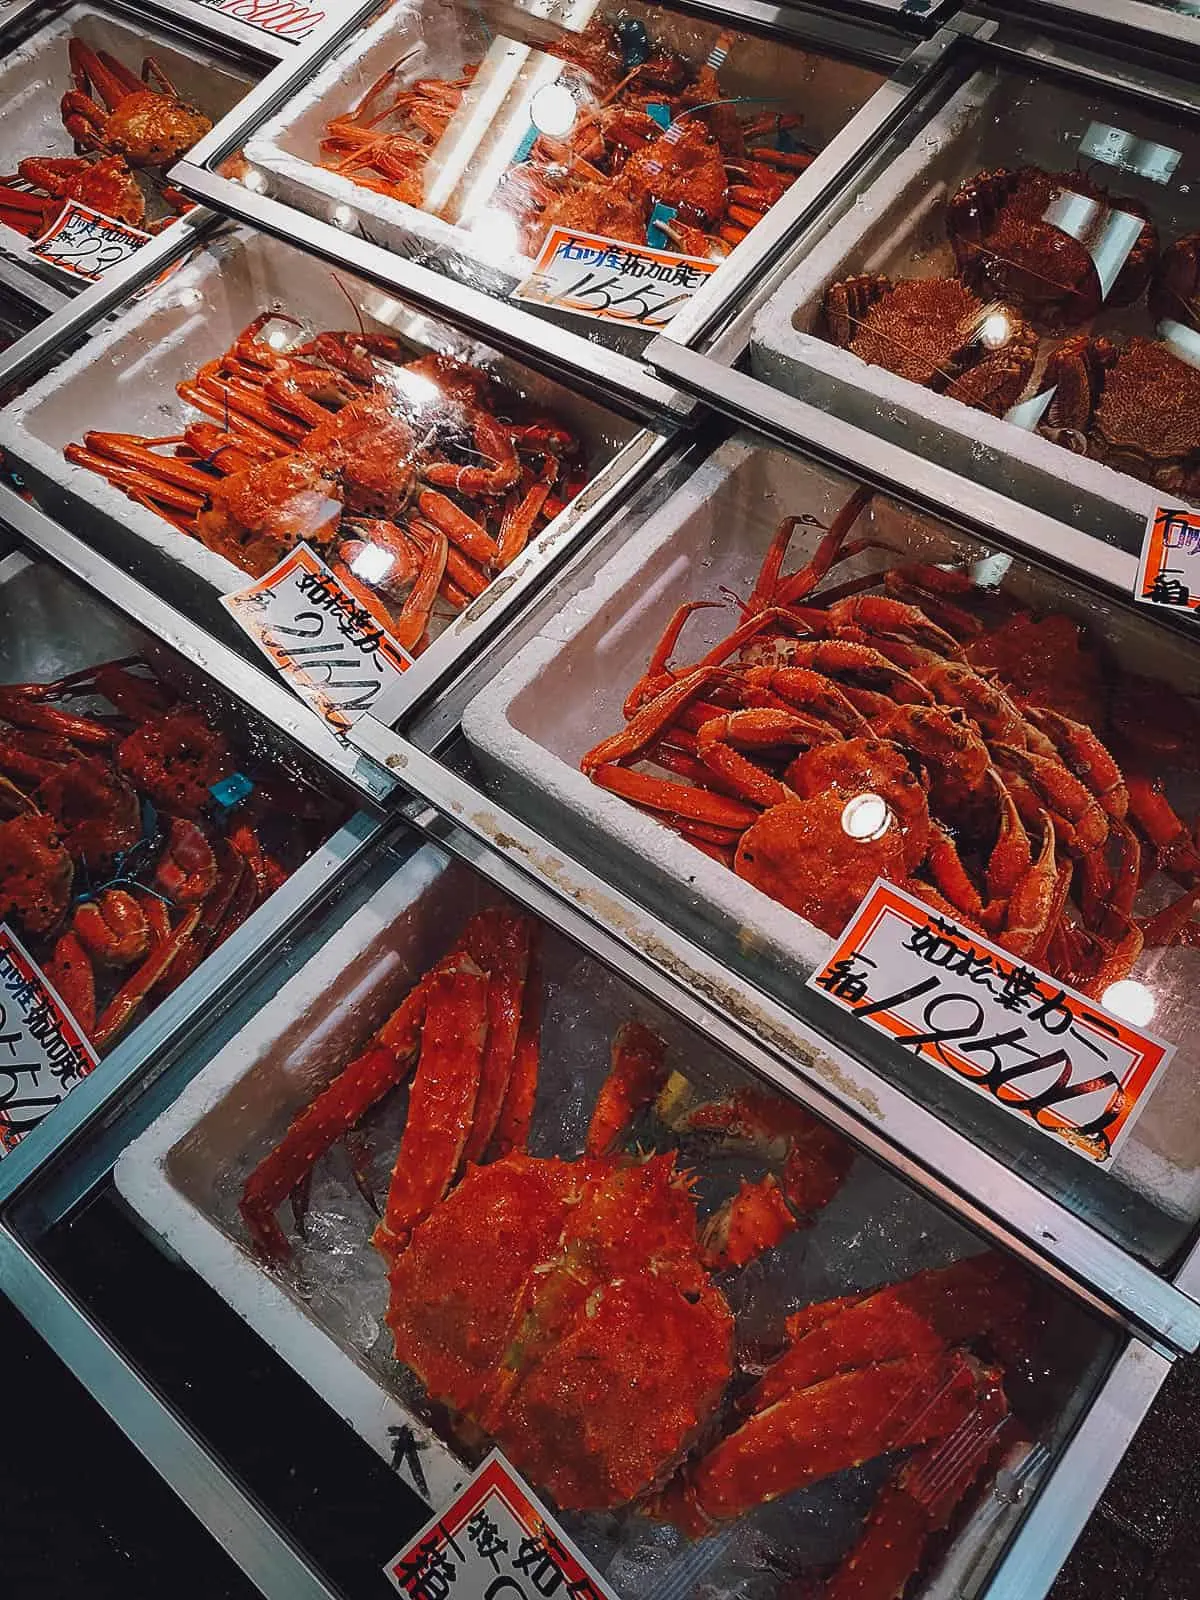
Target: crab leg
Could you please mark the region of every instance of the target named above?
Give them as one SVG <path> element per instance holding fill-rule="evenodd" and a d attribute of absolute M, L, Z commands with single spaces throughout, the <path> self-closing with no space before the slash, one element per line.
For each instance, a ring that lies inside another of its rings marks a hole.
<path fill-rule="evenodd" d="M 500 531 L 498 565 L 502 569 L 510 565 L 527 545 L 537 519 L 543 508 L 558 475 L 559 463 L 555 458 L 548 456 L 539 475 L 522 498 L 504 514 Z"/>
<path fill-rule="evenodd" d="M 665 1047 L 662 1040 L 643 1024 L 634 1021 L 623 1025 L 613 1040 L 610 1071 L 598 1095 L 585 1140 L 585 1155 L 598 1157 L 609 1156 L 615 1151 L 635 1115 L 655 1098 L 666 1080 Z"/>
<path fill-rule="evenodd" d="M 469 557 L 486 567 L 495 567 L 499 558 L 499 546 L 483 526 L 461 509 L 445 495 L 436 490 L 426 489 L 417 494 L 416 503 L 419 511 Z"/>
<path fill-rule="evenodd" d="M 165 975 L 174 961 L 191 939 L 202 915 L 201 907 L 192 907 L 174 928 L 170 928 L 165 909 L 159 901 L 146 896 L 145 910 L 154 938 L 149 955 L 142 965 L 112 999 L 97 1021 L 91 1040 L 98 1050 L 108 1045 L 130 1022 L 134 1013 L 150 991 Z"/>
<path fill-rule="evenodd" d="M 420 1057 L 411 1092 L 407 1122 L 393 1171 L 384 1218 L 372 1234 L 372 1243 L 392 1261 L 407 1247 L 413 1229 L 434 1207 L 451 1186 L 461 1160 L 478 1093 L 488 1025 L 488 979 L 465 951 L 448 959 L 429 981 Z"/>
<path fill-rule="evenodd" d="M 665 813 L 672 823 L 682 825 L 688 821 L 725 828 L 740 836 L 757 818 L 758 812 L 736 800 L 707 790 L 690 787 L 630 770 L 615 763 L 605 763 L 591 771 L 590 778 L 596 785 L 648 809 Z"/>
<path fill-rule="evenodd" d="M 488 977 L 487 1008 L 487 1039 L 479 1076 L 478 1091 L 463 1154 L 464 1162 L 480 1162 L 492 1139 L 507 1093 L 514 1064 L 529 963 L 531 932 L 530 920 L 504 908 L 488 910 L 471 920 L 463 939 L 463 948 Z"/>

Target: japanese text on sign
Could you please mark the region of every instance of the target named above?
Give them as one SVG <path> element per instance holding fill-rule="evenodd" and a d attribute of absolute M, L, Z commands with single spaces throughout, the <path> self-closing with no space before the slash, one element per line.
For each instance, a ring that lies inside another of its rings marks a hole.
<path fill-rule="evenodd" d="M 223 597 L 223 602 L 240 625 L 286 678 L 292 689 L 342 734 L 368 712 L 411 660 L 387 634 L 385 619 L 376 611 L 365 591 L 351 591 L 307 544 L 300 544 L 259 580 L 246 589 Z"/>
<path fill-rule="evenodd" d="M 543 1596 L 562 1600 L 617 1600 L 611 1591 L 499 1453 L 494 1451 L 446 1511 L 434 1519 L 383 1569 L 397 1591 L 410 1600 L 537 1600 Z"/>
<path fill-rule="evenodd" d="M 1019 961 L 982 937 L 931 911 L 922 902 L 880 878 L 853 915 L 829 961 L 809 978 L 809 984 L 909 1050 L 1097 1162 L 1111 1160 L 1155 1081 L 1173 1055 L 1173 1047 L 1115 1017 L 1094 1002 Z"/>
<path fill-rule="evenodd" d="M 554 227 L 549 230 L 530 275 L 513 291 L 513 298 L 601 320 L 652 329 L 666 325 L 719 264 L 715 262 Z"/>
<path fill-rule="evenodd" d="M 95 280 L 130 258 L 151 237 L 142 230 L 117 221 L 77 201 L 68 201 L 48 229 L 31 247 L 32 255 L 74 276 Z"/>
<path fill-rule="evenodd" d="M 249 26 L 293 42 L 298 42 L 308 36 L 326 18 L 327 12 L 305 4 L 303 0 L 200 0 L 208 9 L 241 22 Z"/>
<path fill-rule="evenodd" d="M 91 1071 L 99 1059 L 74 1018 L 30 955 L 6 926 L 0 923 L 0 1155 L 6 1154 L 32 1129 Z"/>
<path fill-rule="evenodd" d="M 1189 508 L 1159 506 L 1148 516 L 1142 546 L 1134 598 L 1146 604 L 1169 608 L 1185 616 L 1193 616 L 1200 605 L 1200 512 Z"/>

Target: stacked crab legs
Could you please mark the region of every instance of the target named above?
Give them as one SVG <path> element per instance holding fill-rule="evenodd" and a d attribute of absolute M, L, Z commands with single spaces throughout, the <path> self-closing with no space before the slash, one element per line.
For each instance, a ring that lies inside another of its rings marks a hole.
<path fill-rule="evenodd" d="M 640 1021 L 620 1028 L 579 1156 L 536 1158 L 524 1153 L 538 1095 L 540 983 L 533 925 L 514 910 L 497 906 L 474 917 L 453 949 L 417 983 L 366 1046 L 300 1114 L 247 1180 L 240 1207 L 255 1247 L 282 1265 L 290 1248 L 273 1212 L 332 1145 L 390 1090 L 409 1079 L 407 1115 L 385 1207 L 372 1236 L 388 1267 L 395 1351 L 473 1440 L 488 1434 L 562 1507 L 596 1510 L 624 1505 L 697 1534 L 880 1453 L 913 1449 L 830 1592 L 889 1600 L 996 1449 L 1009 1411 L 996 1361 L 1021 1355 L 1028 1321 L 1028 1285 L 1018 1269 L 990 1254 L 922 1273 L 904 1283 L 810 1306 L 785 1320 L 778 1359 L 734 1387 L 734 1313 L 713 1275 L 739 1270 L 812 1219 L 840 1188 L 852 1156 L 844 1141 L 797 1106 L 753 1087 L 707 1102 L 667 1062 L 666 1045 Z M 770 1169 L 697 1219 L 701 1174 L 679 1167 L 680 1149 L 628 1155 L 623 1148 L 642 1113 L 696 1156 L 732 1150 L 758 1156 Z"/>
<path fill-rule="evenodd" d="M 1181 695 L 1105 664 L 1072 620 L 1057 613 L 1041 619 L 1005 597 L 977 588 L 965 572 L 926 566 L 899 567 L 820 589 L 831 568 L 873 544 L 847 537 L 871 497 L 861 490 L 844 506 L 807 566 L 785 576 L 782 565 L 797 519 L 782 522 L 735 630 L 688 668 L 670 661 L 690 617 L 709 602 L 689 602 L 678 609 L 625 705 L 626 727 L 585 753 L 580 766 L 594 782 L 641 808 L 831 935 L 839 932 L 877 875 L 885 876 L 1027 959 L 1097 996 L 1130 971 L 1146 943 L 1190 942 L 1200 863 L 1191 830 L 1173 813 L 1157 775 L 1154 740 L 1177 728 L 1171 747 L 1180 766 L 1195 765 L 1196 711 Z M 1144 877 L 1158 866 L 1187 892 L 1154 918 L 1135 919 L 1132 905 Z M 1098 729 L 1121 751 L 1125 771 Z"/>
<path fill-rule="evenodd" d="M 391 616 L 395 638 L 410 651 L 423 646 L 438 597 L 455 613 L 470 603 L 583 484 L 576 438 L 556 418 L 526 405 L 480 369 L 439 354 L 411 358 L 411 347 L 393 335 L 325 332 L 283 351 L 263 336 L 263 328 L 294 323 L 278 312 L 266 312 L 252 322 L 225 352 L 178 386 L 179 395 L 208 418 L 164 439 L 91 431 L 64 452 L 70 462 L 92 469 L 249 573 L 260 577 L 303 540 L 325 555 L 349 588 L 375 592 Z"/>

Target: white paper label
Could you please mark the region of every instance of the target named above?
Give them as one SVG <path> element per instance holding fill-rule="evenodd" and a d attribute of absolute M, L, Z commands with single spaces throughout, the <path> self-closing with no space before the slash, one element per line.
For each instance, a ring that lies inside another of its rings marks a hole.
<path fill-rule="evenodd" d="M 150 235 L 139 229 L 113 219 L 75 200 L 66 203 L 50 227 L 31 246 L 32 255 L 73 276 L 95 281 L 127 260 L 150 239 Z"/>
<path fill-rule="evenodd" d="M 493 1452 L 447 1509 L 433 1519 L 383 1569 L 395 1589 L 409 1600 L 538 1600 L 542 1595 L 560 1600 L 617 1600 L 616 1596 L 499 1452 Z"/>
<path fill-rule="evenodd" d="M 270 571 L 245 589 L 221 598 L 237 622 L 285 677 L 291 688 L 342 735 L 377 702 L 412 661 L 410 656 L 388 635 L 386 619 L 372 604 L 369 594 L 349 590 L 308 545 L 301 543 Z"/>
<path fill-rule="evenodd" d="M 0 923 L 0 1155 L 6 1154 L 30 1131 L 93 1069 L 99 1058 L 64 1002 L 10 929 Z"/>
<path fill-rule="evenodd" d="M 1080 144 L 1079 153 L 1085 160 L 1102 162 L 1124 172 L 1133 174 L 1161 184 L 1169 183 L 1181 160 L 1181 151 L 1147 140 L 1143 140 L 1118 127 L 1093 122 L 1089 126 Z"/>
<path fill-rule="evenodd" d="M 1156 506 L 1146 519 L 1134 596 L 1137 601 L 1160 608 L 1165 608 L 1195 620 L 1200 601 L 1200 511 L 1183 505 Z"/>
<path fill-rule="evenodd" d="M 1076 1152 L 1101 1163 L 1111 1160 L 1175 1048 L 1013 957 L 987 939 L 932 911 L 913 896 L 880 878 L 854 913 L 829 960 L 808 981 L 808 986 L 830 998 L 922 1060 L 979 1091 Z"/>
<path fill-rule="evenodd" d="M 300 42 L 325 20 L 329 12 L 307 4 L 302 0 L 199 0 L 210 10 L 291 42 Z"/>
<path fill-rule="evenodd" d="M 635 245 L 556 227 L 549 229 L 531 273 L 512 293 L 513 299 L 562 310 L 584 317 L 648 329 L 665 327 L 720 263 L 660 250 L 649 245 Z"/>

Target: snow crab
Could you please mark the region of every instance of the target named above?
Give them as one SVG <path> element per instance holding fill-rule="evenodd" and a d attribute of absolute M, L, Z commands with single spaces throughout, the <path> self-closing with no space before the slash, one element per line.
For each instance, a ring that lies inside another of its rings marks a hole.
<path fill-rule="evenodd" d="M 823 311 L 828 337 L 865 361 L 995 415 L 1002 415 L 1021 395 L 1037 361 L 1038 336 L 1024 319 L 995 305 L 987 305 L 957 278 L 894 281 L 884 276 L 861 275 L 834 284 L 825 293 Z M 990 317 L 1003 329 L 1002 343 L 992 344 Z"/>
<path fill-rule="evenodd" d="M 80 148 L 122 157 L 134 167 L 166 168 L 213 128 L 211 119 L 181 99 L 157 62 L 149 56 L 144 59 L 140 78 L 108 51 L 93 49 L 77 37 L 70 38 L 68 49 L 74 87 L 62 97 L 62 122 Z"/>
<path fill-rule="evenodd" d="M 580 766 L 595 784 L 632 803 L 826 932 L 836 934 L 879 874 L 1093 996 L 1129 974 L 1145 946 L 1189 940 L 1199 860 L 1193 827 L 1176 816 L 1158 780 L 1164 765 L 1194 767 L 1190 744 L 1200 725 L 1192 702 L 1169 688 L 1119 671 L 1068 616 L 1039 616 L 952 569 L 895 567 L 822 588 L 833 565 L 872 546 L 847 537 L 871 496 L 860 490 L 840 511 L 807 567 L 788 575 L 781 570 L 796 518 L 781 523 L 738 626 L 695 663 L 672 666 L 672 656 L 699 601 L 680 606 L 624 706 L 626 725 L 584 754 Z M 1155 865 L 1185 887 L 1170 916 L 1137 918 L 1133 901 Z"/>
<path fill-rule="evenodd" d="M 1097 314 L 1102 304 L 1128 306 L 1146 292 L 1158 258 L 1158 236 L 1145 206 L 1138 200 L 1111 194 L 1078 172 L 1048 173 L 1036 166 L 983 172 L 963 182 L 947 204 L 947 229 L 960 274 L 972 289 L 1016 305 L 1039 332 L 1061 332 L 1078 326 Z M 1114 210 L 1144 219 L 1143 225 L 1106 298 L 1091 252 Z"/>
<path fill-rule="evenodd" d="M 371 1240 L 387 1263 L 394 1352 L 472 1436 L 490 1435 L 537 1487 L 565 1509 L 607 1511 L 623 1505 L 696 1534 L 880 1453 L 910 1448 L 958 1465 L 958 1490 L 941 1509 L 943 1523 L 995 1448 L 1009 1408 L 995 1360 L 1020 1348 L 1030 1296 L 1021 1270 L 993 1255 L 977 1256 L 878 1290 L 811 1305 L 788 1319 L 781 1354 L 734 1398 L 734 1316 L 720 1278 L 771 1246 L 833 1198 L 852 1157 L 841 1138 L 795 1106 L 752 1088 L 706 1102 L 667 1064 L 665 1044 L 640 1021 L 622 1027 L 579 1155 L 535 1157 L 524 1151 L 537 1082 L 539 1049 L 535 933 L 525 917 L 503 906 L 476 915 L 456 947 L 422 977 L 365 1048 L 299 1116 L 246 1182 L 240 1208 L 255 1247 L 278 1262 L 289 1247 L 273 1212 L 323 1151 L 391 1087 L 411 1073 L 407 1115 L 385 1209 Z M 742 1188 L 700 1224 L 697 1196 L 703 1177 L 681 1165 L 679 1151 L 625 1154 L 631 1118 L 652 1106 L 661 1123 L 683 1136 L 743 1144 L 782 1169 Z M 901 1521 L 914 1567 L 934 1520 L 915 1506 Z"/>
<path fill-rule="evenodd" d="M 1051 439 L 1175 494 L 1193 498 L 1200 493 L 1200 370 L 1178 356 L 1164 343 L 1133 336 L 1122 348 L 1103 337 L 1078 336 L 1063 343 L 1048 361 L 1045 382 L 1057 387 L 1040 429 Z"/>
<path fill-rule="evenodd" d="M 578 440 L 559 419 L 520 401 L 480 369 L 436 353 L 416 356 L 393 335 L 326 331 L 283 352 L 260 336 L 267 324 L 291 322 L 279 312 L 264 312 L 223 353 L 178 386 L 179 395 L 212 421 L 188 423 L 181 434 L 157 438 L 92 430 L 63 451 L 68 460 L 98 473 L 243 569 L 260 577 L 302 540 L 322 552 L 353 591 L 370 590 L 383 601 L 398 641 L 413 652 L 423 647 L 439 600 L 456 613 L 476 597 L 583 484 Z"/>
<path fill-rule="evenodd" d="M 286 877 L 288 870 L 265 850 L 257 831 L 277 806 L 264 782 L 223 823 L 211 789 L 238 768 L 232 749 L 197 707 L 185 703 L 135 658 L 103 664 L 46 684 L 0 685 L 0 828 L 0 920 L 10 917 L 96 1049 L 111 1045 L 144 1005 L 174 987 Z M 68 706 L 77 699 L 107 702 L 112 712 L 78 712 Z M 291 803 L 299 819 L 297 843 L 309 830 L 298 790 Z"/>
<path fill-rule="evenodd" d="M 32 238 L 44 233 L 61 210 L 65 200 L 76 200 L 116 220 L 139 228 L 145 224 L 145 199 L 134 176 L 121 156 L 109 155 L 95 159 L 38 157 L 21 160 L 16 174 L 0 179 L 0 221 Z"/>

